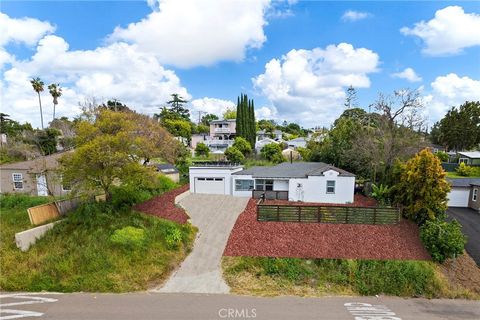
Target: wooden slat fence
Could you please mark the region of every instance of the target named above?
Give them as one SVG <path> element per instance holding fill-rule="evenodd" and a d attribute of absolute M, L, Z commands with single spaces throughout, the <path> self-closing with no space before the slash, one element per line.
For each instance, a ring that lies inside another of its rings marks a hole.
<path fill-rule="evenodd" d="M 353 224 L 397 224 L 400 220 L 400 212 L 398 208 L 384 207 L 363 207 L 341 206 L 307 206 L 285 205 L 271 205 L 258 203 L 257 206 L 257 221 L 299 222 L 312 223 L 330 223 Z"/>
<path fill-rule="evenodd" d="M 73 198 L 61 200 L 46 204 L 33 207 L 27 209 L 30 221 L 32 225 L 38 225 L 53 219 L 57 218 L 66 214 L 71 211 L 75 210 L 82 202 L 81 198 Z"/>

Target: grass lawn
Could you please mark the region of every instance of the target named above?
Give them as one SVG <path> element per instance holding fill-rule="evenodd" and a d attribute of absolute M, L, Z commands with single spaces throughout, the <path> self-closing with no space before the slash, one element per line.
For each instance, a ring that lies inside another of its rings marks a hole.
<path fill-rule="evenodd" d="M 19 201 L 5 196 L 2 200 L 0 216 L 0 258 L 1 264 L 0 289 L 10 291 L 38 291 L 42 290 L 68 292 L 78 291 L 95 292 L 122 292 L 148 289 L 162 282 L 185 257 L 191 249 L 195 235 L 196 229 L 189 224 L 183 225 L 135 212 L 129 209 L 115 210 L 105 203 L 85 205 L 58 224 L 26 252 L 22 252 L 15 246 L 14 233 L 31 228 L 26 210 L 30 206 L 48 201 L 45 197 L 25 197 Z M 125 232 L 112 237 L 115 231 L 126 227 L 135 227 L 124 229 Z"/>
<path fill-rule="evenodd" d="M 454 288 L 443 275 L 435 263 L 423 261 L 398 261 L 315 259 L 240 257 L 224 257 L 222 263 L 225 280 L 230 286 L 233 293 L 251 295 L 269 296 L 288 295 L 311 296 L 340 295 L 371 295 L 382 294 L 407 297 L 421 297 L 436 298 L 442 297 L 455 298 L 479 298 L 479 295 L 463 288 Z"/>
<path fill-rule="evenodd" d="M 457 174 L 457 172 L 446 172 L 448 178 L 480 178 L 480 175 L 476 174 L 471 176 L 462 176 Z"/>

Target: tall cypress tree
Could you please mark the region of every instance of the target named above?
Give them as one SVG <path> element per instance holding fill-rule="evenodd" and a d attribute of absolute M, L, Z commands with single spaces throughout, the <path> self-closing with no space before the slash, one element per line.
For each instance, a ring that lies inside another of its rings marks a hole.
<path fill-rule="evenodd" d="M 243 116 L 242 111 L 242 107 L 241 107 L 243 99 L 243 94 L 240 95 L 242 96 L 237 97 L 237 101 L 236 120 L 236 135 L 238 136 L 242 136 L 243 134 L 243 122 L 242 118 Z"/>
<path fill-rule="evenodd" d="M 251 142 L 252 148 L 254 147 L 256 139 L 256 125 L 254 109 L 254 102 L 252 98 L 251 103 L 250 119 L 251 127 Z"/>

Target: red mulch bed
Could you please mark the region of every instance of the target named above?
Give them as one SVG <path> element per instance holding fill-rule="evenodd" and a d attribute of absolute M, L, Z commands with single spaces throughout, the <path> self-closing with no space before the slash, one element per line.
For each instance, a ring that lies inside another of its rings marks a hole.
<path fill-rule="evenodd" d="M 189 185 L 187 184 L 178 188 L 162 194 L 142 203 L 135 205 L 134 208 L 136 210 L 148 214 L 156 216 L 176 222 L 181 224 L 185 224 L 189 218 L 185 211 L 181 208 L 176 206 L 174 202 L 175 201 L 175 197 L 184 192 L 189 190 Z"/>
<path fill-rule="evenodd" d="M 292 205 L 301 206 L 344 206 L 367 207 L 373 207 L 377 206 L 377 202 L 375 199 L 367 197 L 363 195 L 359 194 L 354 194 L 354 202 L 349 204 L 341 204 L 323 203 L 301 202 L 297 202 L 285 200 L 267 200 L 262 203 L 266 204 L 283 205 L 288 205 L 288 204 Z"/>
<path fill-rule="evenodd" d="M 224 254 L 226 256 L 252 256 L 275 257 L 320 258 L 346 259 L 407 260 L 430 260 L 430 257 L 419 239 L 418 227 L 413 223 L 404 219 L 397 225 L 368 225 L 336 224 L 278 222 L 257 222 L 256 217 L 256 201 L 251 199 L 246 208 L 238 218 L 230 235 Z"/>

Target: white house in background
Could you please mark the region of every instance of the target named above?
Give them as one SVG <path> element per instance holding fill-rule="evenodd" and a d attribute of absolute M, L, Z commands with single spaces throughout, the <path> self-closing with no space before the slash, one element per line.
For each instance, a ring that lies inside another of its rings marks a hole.
<path fill-rule="evenodd" d="M 304 137 L 299 137 L 285 142 L 287 143 L 289 148 L 291 148 L 295 150 L 299 147 L 305 148 L 307 144 L 307 139 Z"/>
<path fill-rule="evenodd" d="M 279 141 L 274 140 L 270 138 L 265 138 L 261 140 L 258 140 L 255 144 L 255 149 L 258 154 L 264 146 L 271 143 L 279 144 Z"/>
<path fill-rule="evenodd" d="M 268 132 L 265 130 L 261 130 L 256 132 L 256 140 L 258 141 L 263 140 L 267 138 L 270 138 L 277 141 L 282 140 L 283 131 L 282 133 L 282 131 L 277 129 L 278 130 L 273 130 L 272 132 Z"/>
<path fill-rule="evenodd" d="M 447 196 L 448 200 L 448 207 L 469 207 L 473 209 L 478 209 L 479 205 L 476 203 L 480 203 L 480 198 L 477 202 L 477 196 L 480 184 L 480 178 L 447 178 L 447 180 L 451 186 L 451 190 Z"/>
<path fill-rule="evenodd" d="M 299 162 L 289 163 L 285 162 L 273 167 L 254 167 L 245 170 L 241 165 L 219 164 L 207 164 L 200 166 L 190 167 L 190 193 L 223 194 L 244 197 L 251 197 L 255 189 L 257 194 L 279 194 L 280 198 L 292 201 L 345 204 L 354 202 L 355 175 L 346 171 L 324 163 L 316 162 Z"/>

